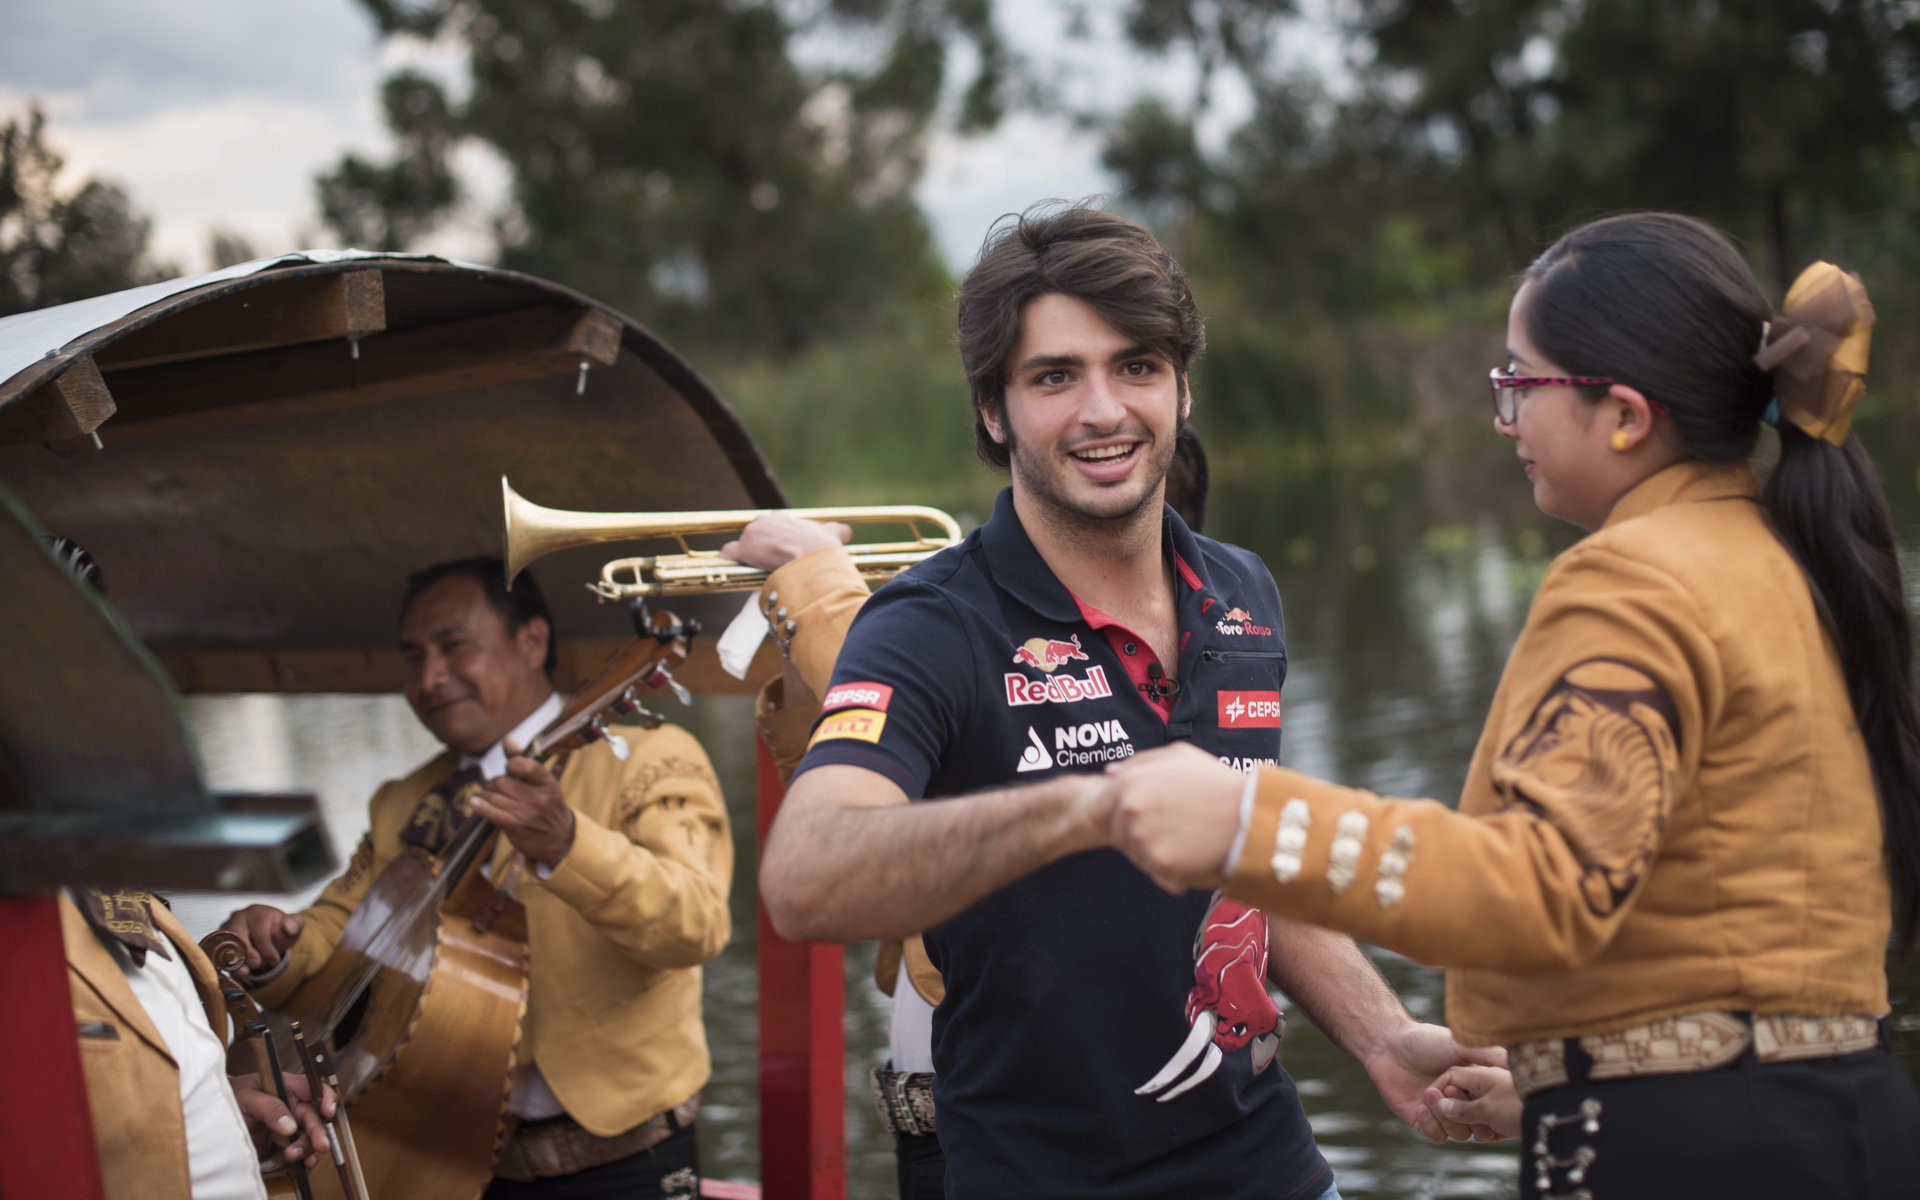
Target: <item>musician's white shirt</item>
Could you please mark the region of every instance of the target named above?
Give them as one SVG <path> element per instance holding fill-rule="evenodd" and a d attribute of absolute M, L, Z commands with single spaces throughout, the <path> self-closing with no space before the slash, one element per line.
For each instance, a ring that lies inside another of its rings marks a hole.
<path fill-rule="evenodd" d="M 507 758 L 504 748 L 505 741 L 511 740 L 524 751 L 538 733 L 552 723 L 563 709 L 562 698 L 555 692 L 501 740 L 479 757 L 461 755 L 460 768 L 478 766 L 484 779 L 491 780 L 505 774 Z M 509 1104 L 510 1111 L 523 1119 L 537 1119 L 561 1115 L 565 1110 L 534 1063 L 526 1062 L 517 1073 Z M 535 872 L 543 879 L 551 874 L 551 865 L 534 863 Z"/>
<path fill-rule="evenodd" d="M 170 959 L 149 951 L 143 967 L 136 967 L 122 945 L 103 939 L 117 959 L 131 990 L 158 1031 L 179 1069 L 179 1085 L 193 1200 L 266 1200 L 253 1145 L 227 1078 L 225 1045 L 207 1025 L 206 1010 L 176 947 Z"/>

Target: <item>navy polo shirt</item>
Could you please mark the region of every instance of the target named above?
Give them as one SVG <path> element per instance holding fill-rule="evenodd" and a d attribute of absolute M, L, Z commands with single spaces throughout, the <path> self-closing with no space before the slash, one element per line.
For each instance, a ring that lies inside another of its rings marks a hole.
<path fill-rule="evenodd" d="M 1195 982 L 1195 942 L 1210 900 L 1204 893 L 1171 898 L 1111 849 L 1070 856 L 994 893 L 924 935 L 947 989 L 933 1022 L 936 1110 L 950 1197 L 1198 1197 L 1273 1200 L 1317 1197 L 1331 1182 L 1290 1080 L 1277 1060 L 1256 1074 L 1248 1048 L 1229 1053 L 1209 1078 L 1170 1100 L 1134 1094 L 1171 1058 L 1189 1033 L 1184 1005 Z M 931 801 L 1069 772 L 1085 772 L 1173 740 L 1188 740 L 1242 770 L 1278 761 L 1286 657 L 1278 588 L 1256 555 L 1194 535 L 1169 508 L 1164 529 L 1174 568 L 1179 632 L 1178 663 L 1160 669 L 1178 688 L 1157 703 L 1142 691 L 1152 650 L 1080 604 L 1047 567 L 1019 523 L 1007 489 L 986 526 L 880 589 L 860 611 L 845 641 L 802 771 L 831 762 L 879 771 L 916 800 Z"/>

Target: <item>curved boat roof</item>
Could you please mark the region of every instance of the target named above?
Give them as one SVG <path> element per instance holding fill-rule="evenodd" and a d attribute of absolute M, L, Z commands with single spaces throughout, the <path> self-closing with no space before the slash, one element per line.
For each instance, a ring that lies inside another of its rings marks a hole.
<path fill-rule="evenodd" d="M 432 561 L 501 551 L 501 476 L 534 502 L 560 509 L 647 512 L 781 507 L 786 499 L 736 416 L 697 372 L 640 324 L 572 290 L 527 275 L 429 256 L 312 250 L 0 320 L 0 479 L 44 530 L 76 539 L 99 560 L 111 604 L 186 692 L 394 691 L 399 682 L 394 626 L 404 577 Z M 597 604 L 584 588 L 606 558 L 673 548 L 657 543 L 562 550 L 533 567 L 556 613 L 565 687 L 632 631 L 624 608 Z M 685 674 L 697 691 L 741 688 L 718 671 L 707 636 Z M 716 635 L 737 599 L 673 604 Z"/>

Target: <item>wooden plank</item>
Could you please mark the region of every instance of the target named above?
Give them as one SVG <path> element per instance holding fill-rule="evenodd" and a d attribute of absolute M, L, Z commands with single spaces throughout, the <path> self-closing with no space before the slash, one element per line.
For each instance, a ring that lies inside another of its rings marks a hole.
<path fill-rule="evenodd" d="M 0 444 L 22 444 L 59 443 L 88 437 L 116 411 L 115 400 L 92 356 L 77 357 L 62 373 L 0 412 Z"/>
<path fill-rule="evenodd" d="M 365 341 L 356 360 L 343 345 L 333 343 L 182 362 L 116 372 L 112 387 L 120 410 L 109 430 L 117 442 L 197 432 L 405 398 L 578 372 L 582 362 L 605 368 L 617 360 L 621 342 L 620 322 L 600 310 L 543 306 L 386 334 Z"/>
<path fill-rule="evenodd" d="M 166 363 L 324 341 L 361 338 L 386 329 L 383 275 L 378 269 L 274 281 L 269 273 L 264 284 L 214 299 L 125 334 L 96 351 L 102 367 L 110 372 Z"/>

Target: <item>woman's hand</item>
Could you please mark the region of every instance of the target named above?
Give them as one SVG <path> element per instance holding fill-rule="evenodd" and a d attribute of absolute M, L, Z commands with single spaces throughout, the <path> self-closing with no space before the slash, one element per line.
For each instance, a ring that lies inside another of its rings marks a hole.
<path fill-rule="evenodd" d="M 1508 1070 L 1488 1066 L 1455 1066 L 1440 1075 L 1423 1093 L 1423 1107 L 1450 1139 L 1490 1142 L 1519 1136 L 1522 1124 L 1522 1103 Z"/>
<path fill-rule="evenodd" d="M 1114 845 L 1157 884 L 1172 893 L 1217 887 L 1225 880 L 1226 856 L 1239 830 L 1239 804 L 1247 777 L 1186 742 L 1151 750 L 1106 768 L 1113 802 L 1111 834 Z"/>

